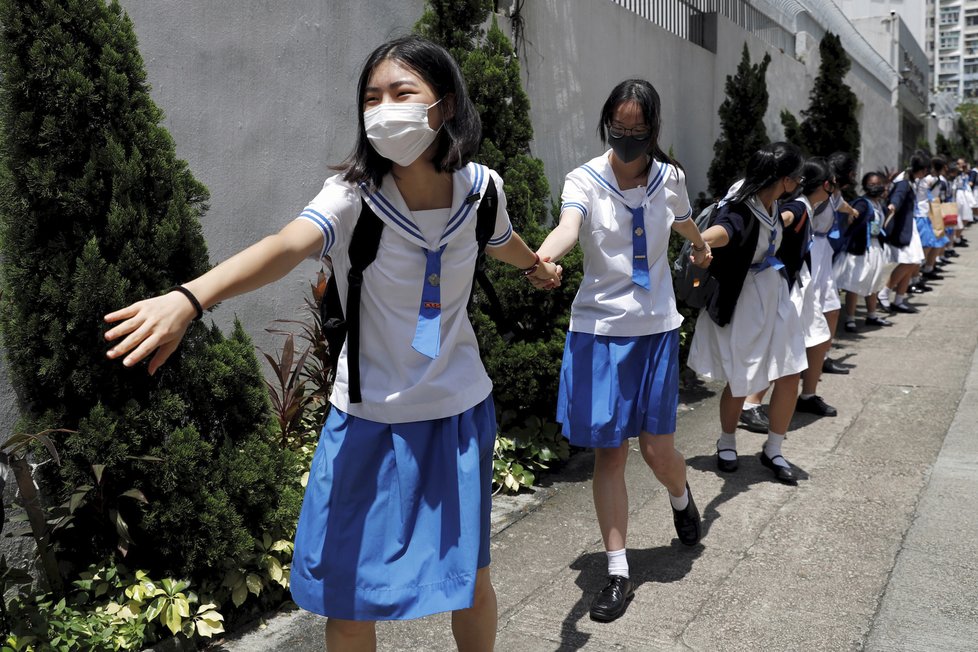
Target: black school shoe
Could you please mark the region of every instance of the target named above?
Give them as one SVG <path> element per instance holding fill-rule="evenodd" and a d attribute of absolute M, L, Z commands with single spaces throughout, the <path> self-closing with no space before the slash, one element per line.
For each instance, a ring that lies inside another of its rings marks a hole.
<path fill-rule="evenodd" d="M 849 374 L 849 369 L 840 365 L 835 361 L 827 357 L 823 360 L 822 371 L 823 373 L 844 375 Z"/>
<path fill-rule="evenodd" d="M 945 277 L 936 270 L 929 271 L 924 271 L 920 273 L 925 279 L 937 281 L 938 280 L 944 280 Z"/>
<path fill-rule="evenodd" d="M 896 313 L 914 314 L 919 313 L 918 309 L 906 303 L 896 304 L 895 303 L 891 305 L 891 312 Z"/>
<path fill-rule="evenodd" d="M 629 603 L 634 596 L 634 589 L 629 579 L 618 575 L 611 575 L 607 585 L 596 597 L 590 606 L 590 619 L 601 622 L 612 622 L 623 615 Z"/>
<path fill-rule="evenodd" d="M 754 433 L 765 434 L 769 431 L 770 422 L 764 406 L 759 406 L 746 409 L 742 409 L 739 419 L 739 426 L 744 429 Z"/>
<path fill-rule="evenodd" d="M 688 483 L 686 483 L 686 490 L 689 499 L 687 507 L 682 510 L 677 510 L 673 508 L 674 523 L 678 538 L 683 545 L 690 546 L 695 546 L 702 539 L 702 531 L 700 514 L 694 502 Z"/>
<path fill-rule="evenodd" d="M 868 317 L 864 320 L 867 326 L 885 327 L 892 326 L 893 322 L 881 317 Z"/>
<path fill-rule="evenodd" d="M 818 395 L 814 395 L 806 399 L 799 397 L 796 403 L 796 412 L 801 412 L 813 414 L 820 416 L 833 417 L 837 416 L 837 410 L 833 407 L 829 405 Z"/>
<path fill-rule="evenodd" d="M 773 460 L 779 457 L 787 464 L 787 460 L 781 455 L 777 455 L 773 458 L 768 457 L 765 450 L 761 449 L 760 458 L 762 465 L 770 469 L 773 473 L 776 479 L 780 482 L 791 485 L 797 485 L 797 477 L 793 469 L 776 464 Z"/>

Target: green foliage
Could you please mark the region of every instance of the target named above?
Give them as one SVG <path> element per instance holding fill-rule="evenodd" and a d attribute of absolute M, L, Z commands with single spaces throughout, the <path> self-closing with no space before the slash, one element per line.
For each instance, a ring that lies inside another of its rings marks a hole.
<path fill-rule="evenodd" d="M 109 564 L 90 567 L 73 582 L 73 590 L 70 595 L 59 599 L 47 594 L 32 596 L 21 593 L 11 600 L 9 635 L 2 650 L 39 650 L 63 652 L 112 652 L 120 650 L 140 650 L 162 639 L 178 635 L 188 639 L 210 638 L 224 631 L 224 617 L 216 604 L 199 598 L 190 588 L 189 581 L 169 578 L 154 580 L 144 571 L 129 572 L 126 567 Z"/>
<path fill-rule="evenodd" d="M 745 41 L 740 63 L 735 74 L 726 78 L 726 97 L 719 109 L 719 114 L 721 133 L 714 145 L 714 156 L 708 172 L 709 190 L 713 197 L 723 197 L 734 182 L 743 176 L 744 167 L 750 155 L 770 142 L 764 124 L 764 117 L 767 110 L 769 97 L 765 77 L 771 58 L 766 52 L 760 63 L 751 64 L 749 51 Z"/>
<path fill-rule="evenodd" d="M 969 163 L 973 163 L 975 155 L 976 143 L 978 139 L 978 103 L 972 102 L 965 102 L 958 105 L 956 109 L 958 116 L 955 122 L 954 132 L 951 140 L 952 146 L 950 152 L 957 157 L 964 157 Z"/>
<path fill-rule="evenodd" d="M 802 148 L 803 137 L 801 131 L 801 126 L 795 116 L 787 109 L 783 109 L 780 114 L 780 118 L 784 133 L 784 140 Z"/>
<path fill-rule="evenodd" d="M 45 484 L 59 503 L 92 482 L 93 468 L 104 467 L 96 500 L 82 500 L 58 540 L 67 561 L 79 567 L 110 556 L 121 538 L 115 513 L 127 524 L 126 559 L 158 576 L 172 573 L 197 579 L 218 572 L 222 561 L 246 555 L 259 532 L 285 530 L 296 518 L 300 498 L 292 454 L 275 446 L 267 396 L 253 346 L 239 324 L 229 338 L 197 322 L 190 328 L 179 352 L 152 378 L 140 367 L 129 369 L 105 357 L 102 315 L 203 273 L 209 265 L 200 223 L 208 193 L 175 154 L 172 139 L 160 123 L 163 115 L 150 98 L 132 24 L 116 2 L 97 0 L 0 0 L 0 139 L 3 143 L 0 206 L 4 300 L 0 306 L 0 328 L 12 378 L 21 395 L 26 432 L 56 425 L 78 431 L 59 439 L 62 467 L 46 466 Z M 121 498 L 136 489 L 149 503 Z"/>
<path fill-rule="evenodd" d="M 851 62 L 838 36 L 828 31 L 822 39 L 819 46 L 821 60 L 818 75 L 809 96 L 809 107 L 801 112 L 804 118 L 800 125 L 800 141 L 794 142 L 812 156 L 826 156 L 837 151 L 849 152 L 857 161 L 860 153 L 860 131 L 857 117 L 858 99 L 843 79 L 851 67 Z"/>
<path fill-rule="evenodd" d="M 504 310 L 514 324 L 513 333 L 499 333 L 497 325 L 484 313 L 485 297 L 477 290 L 472 318 L 488 372 L 494 383 L 494 396 L 499 414 L 508 416 L 500 420 L 503 451 L 497 446 L 497 483 L 511 491 L 534 483 L 533 471 L 544 467 L 554 450 L 559 458 L 566 457 L 567 449 L 551 441 L 556 428 L 552 421 L 556 403 L 558 377 L 570 306 L 580 281 L 582 256 L 577 250 L 560 261 L 564 268 L 563 286 L 551 292 L 536 291 L 510 267 L 490 260 L 488 272 Z M 521 85 L 519 60 L 511 43 L 493 19 L 485 35 L 480 28 L 488 16 L 492 3 L 482 0 L 463 2 L 431 0 L 415 31 L 448 48 L 459 63 L 472 99 L 479 110 L 484 131 L 478 161 L 496 170 L 503 177 L 508 211 L 515 228 L 533 249 L 539 246 L 547 233 L 546 227 L 550 222 L 550 193 L 542 162 L 532 156 L 529 147 L 533 134 L 529 116 L 529 101 Z M 534 418 L 541 426 L 528 427 Z"/>

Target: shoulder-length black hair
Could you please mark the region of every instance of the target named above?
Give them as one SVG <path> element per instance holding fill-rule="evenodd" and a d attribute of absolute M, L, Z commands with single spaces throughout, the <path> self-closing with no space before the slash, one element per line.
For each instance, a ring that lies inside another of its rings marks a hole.
<path fill-rule="evenodd" d="M 611 92 L 603 106 L 597 131 L 602 143 L 607 143 L 607 130 L 612 121 L 616 108 L 624 102 L 633 101 L 640 106 L 645 122 L 650 131 L 649 147 L 646 152 L 651 154 L 654 158 L 682 169 L 680 164 L 661 150 L 658 141 L 661 128 L 661 103 L 659 95 L 650 82 L 640 79 L 629 79 L 618 83 Z M 651 167 L 651 159 L 646 167 L 646 173 Z"/>
<path fill-rule="evenodd" d="M 770 186 L 785 177 L 795 176 L 799 175 L 803 160 L 801 152 L 795 145 L 787 142 L 775 142 L 756 151 L 748 160 L 744 182 L 735 195 L 732 201 L 736 203 L 744 201 L 761 190 Z"/>
<path fill-rule="evenodd" d="M 465 166 L 477 152 L 481 141 L 481 121 L 477 110 L 469 98 L 462 74 L 454 58 L 443 47 L 414 34 L 389 41 L 375 49 L 367 59 L 360 74 L 357 93 L 358 129 L 354 150 L 343 163 L 333 168 L 342 172 L 345 180 L 353 183 L 366 182 L 374 188 L 379 187 L 383 178 L 392 168 L 392 162 L 379 154 L 370 144 L 367 138 L 363 119 L 365 90 L 374 69 L 384 60 L 393 60 L 411 69 L 433 88 L 438 100 L 452 94 L 454 100 L 448 109 L 450 117 L 445 120 L 439 133 L 433 164 L 438 171 L 453 172 Z"/>
<path fill-rule="evenodd" d="M 928 170 L 930 169 L 930 156 L 919 152 L 911 156 L 908 167 L 906 171 L 906 179 L 909 181 L 913 181 L 913 175 L 921 171 Z"/>
<path fill-rule="evenodd" d="M 838 151 L 829 155 L 827 160 L 839 186 L 844 187 L 851 185 L 854 181 L 857 164 L 852 155 L 847 152 Z"/>
<path fill-rule="evenodd" d="M 802 193 L 807 196 L 815 192 L 827 181 L 832 181 L 837 179 L 832 167 L 827 159 L 823 157 L 811 157 L 804 162 L 801 170 L 801 174 L 804 178 L 804 182 L 802 185 Z"/>

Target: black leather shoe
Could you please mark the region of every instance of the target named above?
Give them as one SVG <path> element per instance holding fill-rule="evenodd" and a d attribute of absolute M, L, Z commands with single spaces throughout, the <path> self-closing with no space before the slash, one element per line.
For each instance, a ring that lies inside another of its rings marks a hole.
<path fill-rule="evenodd" d="M 858 328 L 855 321 L 846 321 L 844 325 L 845 332 L 854 333 L 858 332 Z"/>
<path fill-rule="evenodd" d="M 679 510 L 673 509 L 674 523 L 677 535 L 681 543 L 687 546 L 694 546 L 699 542 L 702 537 L 701 522 L 700 514 L 694 502 L 688 483 L 686 485 L 686 491 L 688 495 L 688 506 L 683 510 Z"/>
<path fill-rule="evenodd" d="M 947 249 L 944 254 L 945 258 L 955 258 L 961 256 L 957 252 L 952 249 Z"/>
<path fill-rule="evenodd" d="M 789 467 L 785 467 L 774 463 L 773 459 L 780 457 L 783 461 L 788 462 L 783 456 L 777 455 L 773 458 L 768 457 L 765 451 L 760 452 L 760 460 L 762 464 L 773 472 L 777 480 L 783 483 L 793 485 L 797 485 L 797 477 L 793 469 Z"/>
<path fill-rule="evenodd" d="M 929 280 L 933 280 L 935 281 L 940 280 L 944 280 L 944 276 L 935 270 L 930 271 L 924 271 L 920 274 L 925 278 Z"/>
<path fill-rule="evenodd" d="M 881 317 L 867 317 L 865 321 L 866 325 L 869 326 L 887 327 L 893 325 L 893 322 Z"/>
<path fill-rule="evenodd" d="M 766 434 L 769 430 L 770 422 L 763 405 L 742 410 L 739 419 L 739 426 L 751 432 L 762 434 Z"/>
<path fill-rule="evenodd" d="M 836 362 L 827 357 L 823 360 L 822 371 L 823 373 L 836 374 L 843 374 L 841 375 L 849 374 L 849 369 L 841 366 Z"/>
<path fill-rule="evenodd" d="M 960 247 L 967 248 L 970 246 L 967 240 L 966 240 L 962 238 L 961 240 L 955 243 L 955 248 Z"/>
<path fill-rule="evenodd" d="M 611 575 L 607 585 L 596 597 L 590 606 L 590 616 L 592 620 L 603 622 L 611 622 L 623 615 L 629 602 L 634 596 L 634 589 L 629 579 L 618 575 Z"/>
<path fill-rule="evenodd" d="M 796 412 L 801 412 L 813 414 L 820 416 L 833 417 L 837 416 L 837 410 L 833 407 L 827 404 L 819 395 L 814 395 L 806 399 L 799 397 L 796 403 Z"/>
<path fill-rule="evenodd" d="M 900 313 L 913 314 L 919 313 L 918 309 L 905 303 L 899 304 L 891 304 L 891 312 L 896 312 Z"/>
<path fill-rule="evenodd" d="M 736 456 L 736 449 L 726 448 L 723 449 L 719 448 L 719 439 L 717 442 L 717 451 L 716 456 L 718 469 L 722 472 L 734 472 L 738 469 L 739 465 L 738 459 L 728 460 L 721 458 L 719 454 L 722 451 L 732 451 Z"/>

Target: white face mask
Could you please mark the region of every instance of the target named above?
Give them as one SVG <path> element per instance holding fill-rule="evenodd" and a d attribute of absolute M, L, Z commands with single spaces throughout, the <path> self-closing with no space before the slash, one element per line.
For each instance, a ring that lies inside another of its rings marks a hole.
<path fill-rule="evenodd" d="M 430 128 L 428 121 L 428 110 L 442 101 L 440 99 L 430 106 L 423 103 L 385 103 L 364 112 L 364 124 L 367 137 L 374 149 L 382 156 L 401 166 L 407 166 L 414 162 L 433 142 L 438 132 Z"/>

